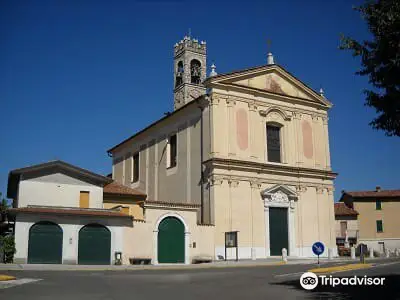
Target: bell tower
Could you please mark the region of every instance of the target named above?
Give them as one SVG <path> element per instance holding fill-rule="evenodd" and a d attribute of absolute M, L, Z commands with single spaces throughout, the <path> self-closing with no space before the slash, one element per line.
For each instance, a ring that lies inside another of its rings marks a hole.
<path fill-rule="evenodd" d="M 206 93 L 206 89 L 203 84 L 203 83 L 206 78 L 206 42 L 202 41 L 200 43 L 197 39 L 193 39 L 185 35 L 184 39 L 174 45 L 174 111 L 189 102 Z"/>

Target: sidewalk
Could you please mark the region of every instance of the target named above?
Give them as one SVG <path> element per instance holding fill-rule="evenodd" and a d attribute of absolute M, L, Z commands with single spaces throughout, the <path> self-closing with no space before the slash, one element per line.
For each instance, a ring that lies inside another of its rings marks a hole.
<path fill-rule="evenodd" d="M 151 270 L 162 270 L 185 269 L 223 268 L 234 267 L 253 267 L 286 265 L 317 264 L 317 258 L 290 258 L 290 256 L 285 264 L 280 258 L 273 258 L 253 260 L 227 261 L 216 261 L 209 263 L 183 265 L 185 264 L 172 264 L 150 265 L 81 265 L 51 264 L 0 264 L 0 271 L 16 271 L 20 270 L 49 271 L 116 271 Z M 332 259 L 322 258 L 320 260 L 320 265 L 342 262 L 347 263 L 356 262 L 360 261 L 358 259 L 354 260 L 348 257 L 341 257 Z"/>

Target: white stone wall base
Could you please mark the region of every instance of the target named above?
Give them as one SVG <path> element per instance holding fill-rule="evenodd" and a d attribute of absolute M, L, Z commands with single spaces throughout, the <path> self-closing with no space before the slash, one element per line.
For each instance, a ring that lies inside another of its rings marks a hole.
<path fill-rule="evenodd" d="M 255 253 L 255 259 L 263 259 L 271 257 L 269 254 L 269 249 L 265 249 L 264 247 L 238 247 L 238 259 L 254 259 L 254 255 L 252 258 L 252 248 Z M 291 251 L 289 257 L 298 258 L 313 258 L 317 259 L 317 257 L 312 251 L 311 245 L 310 247 L 296 248 Z M 225 258 L 225 249 L 223 246 L 215 247 L 215 259 L 220 261 L 219 256 Z M 236 248 L 227 248 L 227 259 L 232 260 L 236 258 Z M 333 257 L 338 257 L 337 247 L 332 248 Z M 325 249 L 324 253 L 319 257 L 324 258 L 328 258 L 328 249 Z M 272 256 L 275 257 L 280 257 L 278 256 Z"/>

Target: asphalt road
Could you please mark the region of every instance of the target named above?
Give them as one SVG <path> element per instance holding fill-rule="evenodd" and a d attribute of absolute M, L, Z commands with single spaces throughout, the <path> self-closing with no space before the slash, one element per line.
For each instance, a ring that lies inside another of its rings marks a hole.
<path fill-rule="evenodd" d="M 167 300 L 188 299 L 192 300 L 235 299 L 326 299 L 371 299 L 385 297 L 385 299 L 400 299 L 400 260 L 393 262 L 383 262 L 375 268 L 331 274 L 333 276 L 347 277 L 356 275 L 363 276 L 386 277 L 383 287 L 362 286 L 317 286 L 313 291 L 306 291 L 300 286 L 299 279 L 302 273 L 309 269 L 311 265 L 292 265 L 253 267 L 186 270 L 147 270 L 125 271 L 15 271 L 3 272 L 21 278 L 34 278 L 42 280 L 0 290 L 0 299 L 37 300 L 44 300 L 83 299 L 88 300 L 119 299 L 152 300 L 160 299 Z"/>

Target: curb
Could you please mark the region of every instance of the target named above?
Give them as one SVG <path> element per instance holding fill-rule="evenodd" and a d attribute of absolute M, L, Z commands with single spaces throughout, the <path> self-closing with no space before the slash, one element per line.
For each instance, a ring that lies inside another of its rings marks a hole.
<path fill-rule="evenodd" d="M 370 264 L 366 263 L 367 264 L 349 264 L 345 265 L 328 267 L 324 268 L 316 268 L 308 270 L 308 272 L 319 273 L 325 273 L 342 272 L 351 270 L 355 270 L 362 269 L 370 268 L 374 265 Z"/>
<path fill-rule="evenodd" d="M 39 268 L 41 269 L 29 268 L 23 268 L 17 269 L 11 268 L 7 271 L 88 271 L 93 272 L 100 271 L 127 271 L 125 272 L 134 271 L 139 271 L 146 270 L 144 271 L 158 270 L 156 271 L 165 270 L 185 270 L 208 269 L 236 268 L 262 267 L 275 266 L 288 265 L 284 262 L 268 262 L 270 263 L 256 264 L 242 264 L 238 265 L 234 264 L 228 264 L 212 265 L 208 264 L 188 265 L 181 265 L 159 266 L 147 266 L 131 268 L 124 267 L 120 268 L 112 268 L 108 267 L 100 268 L 61 268 L 47 269 Z"/>
<path fill-rule="evenodd" d="M 7 275 L 4 275 L 0 274 L 0 282 L 3 281 L 17 280 L 16 279 L 16 277 Z"/>

